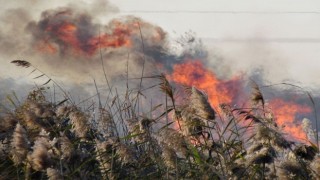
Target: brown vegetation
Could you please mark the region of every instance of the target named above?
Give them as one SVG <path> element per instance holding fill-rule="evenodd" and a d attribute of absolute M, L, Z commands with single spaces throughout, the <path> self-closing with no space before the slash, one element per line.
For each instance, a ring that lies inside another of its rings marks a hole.
<path fill-rule="evenodd" d="M 32 179 L 46 178 L 51 179 L 187 179 L 318 179 L 320 163 L 317 145 L 292 142 L 286 139 L 273 118 L 272 113 L 267 110 L 264 98 L 257 85 L 253 87 L 252 107 L 244 109 L 235 109 L 226 104 L 220 106 L 220 110 L 214 110 L 210 105 L 205 93 L 195 87 L 186 88 L 186 98 L 178 103 L 176 99 L 176 91 L 164 76 L 164 75 L 152 77 L 159 81 L 161 91 L 170 101 L 167 106 L 159 105 L 152 107 L 151 113 L 159 114 L 159 116 L 139 115 L 136 104 L 139 96 L 128 89 L 123 99 L 117 93 L 105 107 L 100 106 L 98 116 L 92 116 L 92 111 L 78 107 L 67 100 L 60 102 L 51 102 L 46 99 L 44 88 L 38 88 L 31 92 L 27 98 L 22 103 L 0 117 L 1 142 L 0 151 L 0 179 L 15 179 L 19 178 Z M 30 67 L 29 62 L 15 61 L 19 66 Z M 163 106 L 163 111 L 158 108 Z"/>

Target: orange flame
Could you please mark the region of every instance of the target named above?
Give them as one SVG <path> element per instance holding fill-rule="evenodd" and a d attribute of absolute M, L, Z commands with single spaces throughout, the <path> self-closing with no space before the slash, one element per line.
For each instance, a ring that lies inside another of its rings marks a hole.
<path fill-rule="evenodd" d="M 104 30 L 100 33 L 98 24 L 92 23 L 91 16 L 84 14 L 79 14 L 74 12 L 70 9 L 63 11 L 59 11 L 54 13 L 50 12 L 43 13 L 42 20 L 35 24 L 31 24 L 28 28 L 34 32 L 34 37 L 37 38 L 36 45 L 36 49 L 46 53 L 54 53 L 60 50 L 63 52 L 70 51 L 74 54 L 81 55 L 94 55 L 99 48 L 109 48 L 132 47 L 134 39 L 141 38 L 140 32 L 143 32 L 143 35 L 147 37 L 145 43 L 160 44 L 165 38 L 165 34 L 160 27 L 154 26 L 137 18 L 129 17 L 122 19 L 117 19 L 113 20 L 106 26 L 102 26 Z"/>
<path fill-rule="evenodd" d="M 217 108 L 221 103 L 225 103 L 229 104 L 233 102 L 233 99 L 236 92 L 234 92 L 236 89 L 238 77 L 234 78 L 233 80 L 227 81 L 223 81 L 218 79 L 214 73 L 210 70 L 204 67 L 200 60 L 196 60 L 194 61 L 187 61 L 182 64 L 178 64 L 174 65 L 173 69 L 173 73 L 171 74 L 171 78 L 174 82 L 185 85 L 190 86 L 194 86 L 200 89 L 205 91 L 208 95 L 209 101 L 212 107 Z"/>
<path fill-rule="evenodd" d="M 125 24 L 121 22 L 117 21 L 112 21 L 111 24 L 113 24 L 114 28 L 110 34 L 104 34 L 100 36 L 94 37 L 93 38 L 89 40 L 89 44 L 91 45 L 93 49 L 91 50 L 93 54 L 97 49 L 100 43 L 101 48 L 105 48 L 110 47 L 116 48 L 124 46 L 125 47 L 130 47 L 132 44 L 131 40 L 131 36 L 135 33 L 136 35 L 138 26 L 134 23 L 129 24 Z"/>
<path fill-rule="evenodd" d="M 177 64 L 173 66 L 173 71 L 170 77 L 171 80 L 177 83 L 189 86 L 194 86 L 205 91 L 208 95 L 209 101 L 212 107 L 216 108 L 222 103 L 228 103 L 226 104 L 234 103 L 235 97 L 241 95 L 242 93 L 239 94 L 240 85 L 239 77 L 236 77 L 229 81 L 225 81 L 218 79 L 214 73 L 210 70 L 204 67 L 204 66 L 200 60 L 190 60 L 181 64 Z M 312 111 L 310 107 L 305 105 L 300 105 L 294 102 L 285 101 L 281 99 L 274 99 L 269 102 L 269 105 L 274 113 L 277 124 L 282 127 L 285 133 L 298 140 L 306 140 L 307 136 L 302 127 L 296 121 L 295 116 L 299 114 L 307 114 Z M 178 124 L 174 124 L 175 128 Z"/>
<path fill-rule="evenodd" d="M 53 35 L 57 42 L 63 43 L 66 47 L 70 48 L 75 54 L 80 54 L 93 55 L 100 47 L 103 48 L 111 47 L 115 48 L 122 47 L 130 47 L 132 43 L 131 42 L 131 36 L 133 32 L 133 24 L 124 24 L 120 22 L 114 22 L 114 26 L 111 33 L 107 33 L 95 36 L 93 36 L 83 40 L 80 33 L 80 30 L 75 24 L 67 22 L 63 22 L 58 25 L 52 26 L 47 27 L 45 31 Z M 53 45 L 50 43 L 43 43 L 42 49 L 39 49 L 45 52 L 56 52 L 56 49 L 53 49 Z"/>
<path fill-rule="evenodd" d="M 269 106 L 270 106 L 275 116 L 276 122 L 280 127 L 283 127 L 283 130 L 290 136 L 296 139 L 301 140 L 305 140 L 307 139 L 307 135 L 303 130 L 300 123 L 300 125 L 297 124 L 295 117 L 298 114 L 306 114 L 311 112 L 312 111 L 310 107 L 305 105 L 300 105 L 294 102 L 285 101 L 281 99 L 274 99 L 269 102 Z"/>
<path fill-rule="evenodd" d="M 43 41 L 39 41 L 36 45 L 36 49 L 39 51 L 50 54 L 53 54 L 57 52 L 57 48 L 51 43 L 47 41 L 49 40 L 41 40 Z"/>

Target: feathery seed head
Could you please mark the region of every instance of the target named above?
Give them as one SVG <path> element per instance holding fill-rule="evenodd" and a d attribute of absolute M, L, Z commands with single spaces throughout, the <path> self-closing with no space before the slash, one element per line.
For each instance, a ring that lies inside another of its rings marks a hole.
<path fill-rule="evenodd" d="M 166 166 L 171 169 L 175 169 L 176 167 L 177 156 L 174 150 L 166 145 L 167 144 L 162 143 L 162 157 Z"/>
<path fill-rule="evenodd" d="M 47 168 L 46 171 L 47 175 L 49 180 L 62 180 L 63 178 L 59 171 L 55 169 L 51 168 Z"/>
<path fill-rule="evenodd" d="M 30 155 L 31 165 L 32 163 L 32 168 L 38 171 L 40 171 L 46 169 L 51 163 L 51 158 L 52 154 L 50 152 L 52 151 L 49 151 L 51 147 L 50 142 L 47 135 L 49 133 L 47 133 L 43 130 L 42 130 L 39 136 L 34 143 L 33 150 L 32 154 Z"/>
<path fill-rule="evenodd" d="M 204 119 L 212 120 L 215 119 L 215 112 L 209 103 L 208 100 L 207 96 L 202 92 L 196 88 L 194 87 L 193 86 L 191 90 L 190 103 L 190 107 L 195 110 L 195 113 L 199 116 Z"/>
<path fill-rule="evenodd" d="M 26 158 L 27 153 L 29 148 L 29 143 L 27 137 L 27 133 L 25 129 L 18 123 L 16 126 L 16 127 L 13 134 L 13 138 L 11 144 L 12 152 L 11 150 L 13 160 L 16 165 L 21 164 Z"/>
<path fill-rule="evenodd" d="M 84 113 L 80 111 L 72 111 L 69 116 L 71 121 L 73 130 L 77 136 L 81 138 L 85 138 L 89 129 L 88 124 L 88 116 Z"/>

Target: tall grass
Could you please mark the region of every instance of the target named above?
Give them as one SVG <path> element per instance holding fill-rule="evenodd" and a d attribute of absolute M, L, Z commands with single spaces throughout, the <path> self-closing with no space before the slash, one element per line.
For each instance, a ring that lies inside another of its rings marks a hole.
<path fill-rule="evenodd" d="M 161 91 L 166 103 L 152 106 L 147 114 L 141 115 L 141 107 L 137 107 L 142 91 L 140 86 L 139 95 L 128 87 L 123 97 L 115 90 L 105 104 L 99 97 L 98 113 L 92 109 L 79 107 L 66 96 L 64 101 L 52 102 L 46 98 L 46 88 L 38 87 L 10 111 L 2 113 L 0 127 L 0 179 L 320 179 L 320 159 L 316 145 L 304 144 L 289 141 L 285 138 L 283 133 L 276 123 L 257 84 L 253 84 L 252 106 L 247 108 L 234 108 L 227 104 L 223 104 L 217 109 L 212 108 L 205 93 L 195 87 L 185 87 L 185 92 L 179 94 L 169 82 L 164 75 L 150 77 L 158 82 L 158 86 L 148 90 L 157 93 Z M 32 65 L 25 61 L 14 61 L 18 66 L 31 67 Z M 183 94 L 185 98 L 178 101 L 177 97 Z"/>

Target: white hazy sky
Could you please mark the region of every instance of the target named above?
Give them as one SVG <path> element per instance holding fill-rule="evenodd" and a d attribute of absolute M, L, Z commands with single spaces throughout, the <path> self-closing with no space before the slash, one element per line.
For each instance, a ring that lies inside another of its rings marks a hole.
<path fill-rule="evenodd" d="M 212 0 L 109 0 L 112 4 L 119 8 L 120 12 L 114 16 L 131 14 L 141 17 L 147 21 L 157 25 L 161 27 L 168 32 L 170 37 L 175 37 L 180 35 L 185 32 L 190 30 L 196 33 L 197 37 L 202 38 L 207 47 L 210 51 L 211 56 L 217 56 L 225 60 L 221 63 L 221 67 L 226 73 L 229 70 L 235 72 L 244 71 L 248 71 L 255 68 L 260 68 L 264 69 L 266 79 L 273 82 L 279 82 L 287 80 L 298 82 L 302 82 L 306 87 L 320 86 L 320 0 L 314 0 Z M 46 1 L 28 0 L 31 2 L 39 2 L 43 8 L 52 8 L 65 5 L 69 2 L 76 2 L 74 1 Z M 20 3 L 8 3 L 4 0 L 0 0 L 3 6 L 0 10 L 18 7 Z M 23 5 L 22 8 L 26 8 L 33 11 L 43 11 L 33 7 L 32 3 L 28 6 Z M 211 11 L 216 13 L 207 13 Z"/>
<path fill-rule="evenodd" d="M 111 0 L 112 3 L 119 7 L 121 13 L 126 14 L 134 14 L 142 17 L 161 26 L 171 32 L 173 31 L 182 32 L 190 29 L 196 32 L 201 37 L 214 38 L 225 37 L 244 38 L 260 36 L 260 37 L 281 38 L 320 38 L 320 20 L 320 1 L 314 1 L 310 0 L 306 1 L 298 0 L 243 0 L 239 1 L 221 0 L 163 0 L 159 1 L 153 0 Z M 200 13 L 208 11 L 221 12 L 223 13 Z M 182 11 L 193 11 L 192 13 L 187 13 Z M 285 12 L 289 12 L 286 14 L 281 14 Z"/>

